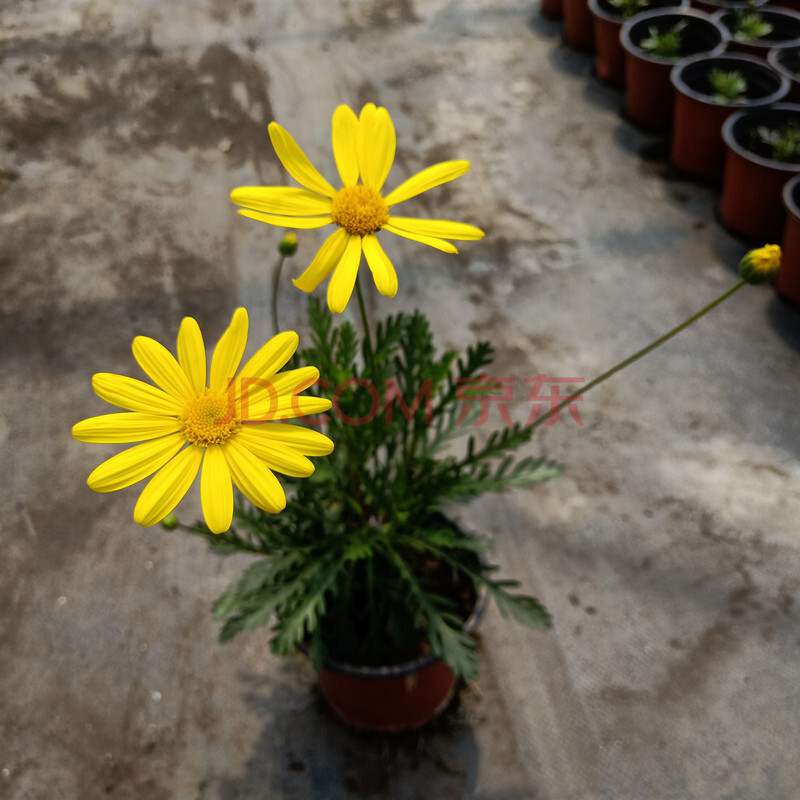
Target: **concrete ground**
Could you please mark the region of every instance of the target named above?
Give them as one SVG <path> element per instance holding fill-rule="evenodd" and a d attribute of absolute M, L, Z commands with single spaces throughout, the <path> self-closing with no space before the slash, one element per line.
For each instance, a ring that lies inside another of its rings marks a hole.
<path fill-rule="evenodd" d="M 237 185 L 286 183 L 265 131 L 272 118 L 287 127 L 326 174 L 334 176 L 328 124 L 336 104 L 375 101 L 390 109 L 398 131 L 398 155 L 389 186 L 436 160 L 468 158 L 470 174 L 409 204 L 408 213 L 458 219 L 482 226 L 488 235 L 453 257 L 391 236 L 386 246 L 401 275 L 397 299 L 369 298 L 375 316 L 418 307 L 433 317 L 440 346 L 455 347 L 489 336 L 498 348 L 495 375 L 516 377 L 512 416 L 522 422 L 531 409 L 523 379 L 540 373 L 590 378 L 687 317 L 732 284 L 744 246 L 718 226 L 713 190 L 671 176 L 656 141 L 637 132 L 618 115 L 621 96 L 590 78 L 590 60 L 561 46 L 558 25 L 542 20 L 534 3 L 490 0 L 125 0 L 7 0 L 2 5 L 0 140 L 2 440 L 0 796 L 13 800 L 341 798 L 528 800 L 797 800 L 800 796 L 800 535 L 799 315 L 778 301 L 769 287 L 747 288 L 653 356 L 586 396 L 579 405 L 583 426 L 568 416 L 541 430 L 529 452 L 544 452 L 568 465 L 565 476 L 533 490 L 482 499 L 459 512 L 466 523 L 493 536 L 498 563 L 554 612 L 554 630 L 530 633 L 490 612 L 481 630 L 482 677 L 442 721 L 421 733 L 395 737 L 351 733 L 326 710 L 305 660 L 272 657 L 262 630 L 220 645 L 208 606 L 249 560 L 213 556 L 200 540 L 132 523 L 136 488 L 107 496 L 90 493 L 84 479 L 114 448 L 76 443 L 68 433 L 73 422 L 108 409 L 91 391 L 90 376 L 99 370 L 138 375 L 129 347 L 137 333 L 173 343 L 181 316 L 192 314 L 213 342 L 240 303 L 251 311 L 253 347 L 269 334 L 269 273 L 280 231 L 237 217 L 227 195 Z M 285 279 L 282 318 L 304 332 L 304 298 Z M 293 274 L 313 255 L 318 236 L 303 232 Z M 179 510 L 188 522 L 200 513 L 196 487 Z"/>

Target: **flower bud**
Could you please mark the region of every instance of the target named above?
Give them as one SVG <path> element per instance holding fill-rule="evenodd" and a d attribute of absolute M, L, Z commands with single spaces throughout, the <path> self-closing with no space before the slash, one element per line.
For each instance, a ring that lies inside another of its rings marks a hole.
<path fill-rule="evenodd" d="M 179 519 L 174 513 L 170 513 L 165 517 L 161 520 L 161 525 L 164 529 L 169 531 L 174 530 L 178 527 L 179 523 Z"/>
<path fill-rule="evenodd" d="M 284 236 L 279 245 L 279 253 L 285 256 L 292 256 L 298 250 L 298 241 L 296 233 L 286 233 Z"/>
<path fill-rule="evenodd" d="M 768 282 L 776 276 L 781 264 L 781 248 L 777 245 L 770 244 L 750 251 L 742 258 L 739 267 L 740 276 L 749 284 L 759 284 Z"/>

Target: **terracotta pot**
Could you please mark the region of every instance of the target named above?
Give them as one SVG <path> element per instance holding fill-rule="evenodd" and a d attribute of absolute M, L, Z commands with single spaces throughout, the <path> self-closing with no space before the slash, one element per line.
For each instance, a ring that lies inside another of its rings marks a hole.
<path fill-rule="evenodd" d="M 435 655 L 428 654 L 411 661 L 393 666 L 373 667 L 352 665 L 328 658 L 318 674 L 319 686 L 328 703 L 344 721 L 356 727 L 379 731 L 401 731 L 420 727 L 433 719 L 445 709 L 454 695 L 458 681 L 449 666 Z M 488 597 L 484 591 L 471 615 L 464 625 L 465 633 L 474 633 L 485 609 Z"/>
<path fill-rule="evenodd" d="M 781 194 L 784 184 L 794 175 L 800 173 L 800 165 L 775 161 L 752 152 L 748 149 L 755 131 L 759 126 L 782 127 L 791 122 L 800 126 L 800 104 L 778 104 L 773 106 L 735 113 L 726 120 L 722 128 L 722 135 L 726 148 L 726 155 L 722 191 L 719 206 L 719 214 L 723 223 L 732 230 L 761 244 L 778 240 L 783 230 L 785 217 L 781 202 Z"/>
<path fill-rule="evenodd" d="M 619 11 L 607 0 L 589 0 L 589 7 L 594 23 L 594 38 L 596 55 L 594 64 L 597 78 L 612 85 L 622 87 L 624 82 L 625 52 L 620 42 L 620 31 L 625 20 Z M 687 5 L 686 0 L 649 0 L 646 10 L 668 7 L 683 7 Z"/>
<path fill-rule="evenodd" d="M 629 119 L 648 131 L 657 132 L 666 132 L 670 129 L 673 110 L 674 92 L 670 79 L 670 73 L 674 65 L 682 58 L 698 54 L 719 54 L 724 50 L 727 40 L 727 33 L 723 27 L 706 14 L 687 8 L 673 10 L 658 10 L 639 14 L 626 22 L 621 29 L 620 39 L 626 54 L 625 69 L 625 113 Z M 661 32 L 667 31 L 683 19 L 688 24 L 683 33 L 682 57 L 668 58 L 647 54 L 640 49 L 640 42 L 649 36 L 649 27 L 655 27 Z"/>
<path fill-rule="evenodd" d="M 593 18 L 588 7 L 588 0 L 562 0 L 563 6 L 563 38 L 565 43 L 576 49 L 590 53 L 594 51 L 594 27 Z"/>
<path fill-rule="evenodd" d="M 714 19 L 724 26 L 729 33 L 730 39 L 728 49 L 732 52 L 741 52 L 760 57 L 766 60 L 769 50 L 777 45 L 782 46 L 800 46 L 800 13 L 784 8 L 766 6 L 758 9 L 758 13 L 764 21 L 772 25 L 772 32 L 757 40 L 740 40 L 735 38 L 736 18 L 736 10 L 726 10 L 720 11 L 713 15 Z"/>
<path fill-rule="evenodd" d="M 782 202 L 787 214 L 782 243 L 782 254 L 781 267 L 778 273 L 775 286 L 780 295 L 794 305 L 800 307 L 800 174 L 790 180 L 784 187 L 782 194 Z"/>
<path fill-rule="evenodd" d="M 800 103 L 800 48 L 788 46 L 784 47 L 775 47 L 769 50 L 767 61 L 770 65 L 790 81 L 790 90 L 786 100 L 795 103 Z"/>
<path fill-rule="evenodd" d="M 563 0 L 541 0 L 540 13 L 545 17 L 549 19 L 561 19 L 563 12 Z"/>
<path fill-rule="evenodd" d="M 690 6 L 706 13 L 712 14 L 722 10 L 740 8 L 745 9 L 763 6 L 771 0 L 691 0 Z"/>
<path fill-rule="evenodd" d="M 721 128 L 726 118 L 737 110 L 765 106 L 785 98 L 789 90 L 789 81 L 759 59 L 742 54 L 724 54 L 716 56 L 698 56 L 680 61 L 671 71 L 671 82 L 676 91 L 670 161 L 681 171 L 708 180 L 719 181 L 723 174 L 725 151 L 721 135 Z M 739 103 L 719 103 L 712 99 L 713 89 L 708 76 L 712 69 L 739 72 L 747 83 L 747 99 Z"/>

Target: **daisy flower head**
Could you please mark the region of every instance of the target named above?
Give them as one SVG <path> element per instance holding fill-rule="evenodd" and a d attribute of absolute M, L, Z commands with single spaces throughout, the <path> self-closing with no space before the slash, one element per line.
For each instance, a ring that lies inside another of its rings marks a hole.
<path fill-rule="evenodd" d="M 248 335 L 248 316 L 245 308 L 238 308 L 214 350 L 207 376 L 206 354 L 200 329 L 194 318 L 183 318 L 177 340 L 177 359 L 160 343 L 143 335 L 133 339 L 133 357 L 155 385 L 119 374 L 97 373 L 91 381 L 98 397 L 126 411 L 88 418 L 72 427 L 73 437 L 88 443 L 140 443 L 106 460 L 88 476 L 88 486 L 96 492 L 109 492 L 125 488 L 152 475 L 139 497 L 134 510 L 134 520 L 145 527 L 159 522 L 177 506 L 201 470 L 200 491 L 204 518 L 212 533 L 222 533 L 230 528 L 233 512 L 233 483 L 256 507 L 277 514 L 286 506 L 285 492 L 273 471 L 296 477 L 309 477 L 315 468 L 307 456 L 325 456 L 334 450 L 331 439 L 316 431 L 279 421 L 327 411 L 332 403 L 326 399 L 298 394 L 318 381 L 319 371 L 313 366 L 279 372 L 294 354 L 300 340 L 294 331 L 280 333 L 261 347 L 239 370 Z"/>
<path fill-rule="evenodd" d="M 419 172 L 387 194 L 383 193 L 384 183 L 392 166 L 396 145 L 395 129 L 387 109 L 370 104 L 363 106 L 359 117 L 346 105 L 337 106 L 332 119 L 332 142 L 341 188 L 335 189 L 312 164 L 288 132 L 275 122 L 269 124 L 269 134 L 277 155 L 289 174 L 305 188 L 281 187 L 240 187 L 231 192 L 231 201 L 242 207 L 238 214 L 284 228 L 311 229 L 334 223 L 339 227 L 323 244 L 308 267 L 294 283 L 301 290 L 311 292 L 332 273 L 327 294 L 329 309 L 335 313 L 342 313 L 351 297 L 363 252 L 379 293 L 393 298 L 398 288 L 397 274 L 376 235 L 383 230 L 452 253 L 458 252 L 449 240 L 479 240 L 484 232 L 471 225 L 446 220 L 414 218 L 394 215 L 394 207 L 428 190 L 466 174 L 471 164 L 464 160 L 441 162 Z"/>

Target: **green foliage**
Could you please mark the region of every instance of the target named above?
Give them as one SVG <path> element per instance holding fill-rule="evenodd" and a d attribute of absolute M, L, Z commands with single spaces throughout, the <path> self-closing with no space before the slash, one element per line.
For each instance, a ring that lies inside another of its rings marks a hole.
<path fill-rule="evenodd" d="M 648 27 L 649 36 L 640 42 L 639 46 L 642 51 L 656 56 L 667 58 L 677 58 L 681 55 L 683 31 L 687 25 L 686 20 L 680 20 L 668 30 L 661 32 L 655 24 Z"/>
<path fill-rule="evenodd" d="M 779 129 L 773 129 L 762 126 L 758 127 L 755 132 L 758 141 L 770 147 L 772 152 L 772 157 L 775 161 L 786 162 L 795 162 L 800 161 L 800 127 L 790 122 L 786 127 Z"/>
<path fill-rule="evenodd" d="M 624 19 L 628 19 L 650 6 L 649 0 L 609 0 L 609 4 L 617 10 Z"/>
<path fill-rule="evenodd" d="M 287 480 L 289 503 L 280 515 L 270 515 L 237 498 L 232 529 L 216 537 L 200 524 L 193 529 L 221 553 L 245 550 L 263 556 L 214 603 L 215 617 L 225 620 L 221 637 L 226 640 L 240 631 L 272 623 L 271 649 L 281 654 L 303 645 L 318 665 L 328 656 L 352 663 L 380 665 L 414 657 L 429 650 L 443 658 L 457 674 L 472 680 L 478 672 L 473 639 L 463 631 L 464 621 L 484 591 L 495 599 L 502 614 L 531 627 L 549 627 L 550 616 L 534 598 L 512 593 L 514 582 L 494 580 L 482 555 L 488 546 L 483 539 L 460 529 L 444 515 L 447 503 L 544 481 L 561 474 L 562 467 L 541 457 L 515 460 L 513 453 L 531 439 L 531 428 L 511 425 L 479 441 L 474 424 L 480 409 L 479 397 L 498 393 L 501 386 L 485 376 L 492 359 L 492 347 L 484 341 L 468 348 L 462 357 L 452 350 L 437 354 L 428 322 L 419 312 L 393 315 L 377 326 L 374 347 L 362 342 L 349 321 L 335 326 L 328 310 L 313 296 L 308 303 L 312 346 L 300 354 L 301 360 L 319 367 L 322 378 L 314 390 L 335 400 L 324 431 L 337 444 L 333 454 L 316 462 L 316 472 L 306 480 Z M 454 439 L 470 433 L 460 454 L 454 449 Z"/>
<path fill-rule="evenodd" d="M 720 103 L 742 103 L 746 101 L 747 84 L 746 81 L 740 72 L 736 70 L 726 72 L 717 68 L 712 68 L 709 73 L 709 80 L 715 92 L 711 96 L 714 101 Z"/>
<path fill-rule="evenodd" d="M 773 26 L 764 20 L 758 12 L 746 9 L 736 9 L 735 13 L 736 21 L 736 26 L 733 35 L 735 39 L 742 41 L 748 41 L 757 40 L 770 34 L 773 30 Z"/>

